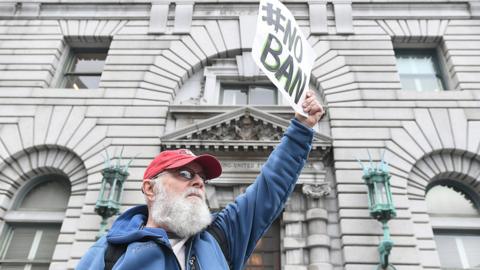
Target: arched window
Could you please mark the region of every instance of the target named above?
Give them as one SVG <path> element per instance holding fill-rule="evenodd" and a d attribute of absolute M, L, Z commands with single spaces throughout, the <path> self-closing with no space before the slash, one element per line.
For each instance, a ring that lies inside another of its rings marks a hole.
<path fill-rule="evenodd" d="M 480 269 L 480 227 L 479 196 L 473 192 L 470 188 L 463 184 L 449 180 L 436 181 L 428 187 L 426 197 L 427 207 L 433 229 L 436 244 L 442 269 Z"/>
<path fill-rule="evenodd" d="M 68 179 L 62 175 L 54 174 L 50 174 L 37 177 L 31 180 L 24 186 L 20 189 L 11 208 L 5 215 L 6 226 L 2 234 L 0 254 L 0 269 L 19 270 L 39 270 L 48 269 L 51 261 L 67 206 L 70 195 L 71 188 Z"/>

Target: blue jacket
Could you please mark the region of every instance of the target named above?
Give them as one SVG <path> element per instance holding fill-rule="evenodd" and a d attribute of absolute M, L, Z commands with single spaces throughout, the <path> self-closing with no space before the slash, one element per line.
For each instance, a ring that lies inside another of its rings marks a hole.
<path fill-rule="evenodd" d="M 245 193 L 236 198 L 237 199 L 216 215 L 209 229 L 196 234 L 187 241 L 185 251 L 186 269 L 219 270 L 231 269 L 238 270 L 243 269 L 247 260 L 252 253 L 258 241 L 282 211 L 284 205 L 293 189 L 309 153 L 313 136 L 313 130 L 305 126 L 294 118 L 291 124 L 284 135 L 280 143 L 268 158 L 255 182 L 246 189 Z M 147 220 L 148 214 L 146 205 L 130 208 L 116 220 L 106 237 L 100 238 L 88 251 L 82 258 L 76 269 L 81 270 L 97 270 L 104 269 L 104 254 L 109 242 L 113 244 L 127 244 L 128 248 L 118 260 L 113 269 L 118 270 L 133 270 L 137 269 L 156 270 L 173 270 L 180 269 L 178 263 L 170 245 L 167 234 L 163 229 L 143 227 Z M 227 257 L 225 257 L 219 244 L 212 234 L 212 229 L 225 240 Z"/>

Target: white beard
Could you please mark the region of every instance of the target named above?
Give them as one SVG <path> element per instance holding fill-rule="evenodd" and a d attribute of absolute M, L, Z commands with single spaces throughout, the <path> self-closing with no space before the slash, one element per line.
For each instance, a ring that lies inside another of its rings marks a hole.
<path fill-rule="evenodd" d="M 205 195 L 199 192 L 197 188 L 192 187 L 188 189 L 182 194 L 168 194 L 162 182 L 158 181 L 155 185 L 156 196 L 151 208 L 153 221 L 157 224 L 165 226 L 172 232 L 183 238 L 189 237 L 205 229 L 212 221 L 211 213 L 206 203 Z M 187 196 L 192 194 L 196 194 L 202 197 L 201 198 L 189 199 Z"/>

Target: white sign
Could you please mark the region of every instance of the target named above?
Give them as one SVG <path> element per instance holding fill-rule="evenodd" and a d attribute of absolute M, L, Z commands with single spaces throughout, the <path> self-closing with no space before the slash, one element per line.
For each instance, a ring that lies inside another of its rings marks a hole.
<path fill-rule="evenodd" d="M 277 0 L 261 0 L 259 8 L 259 13 L 257 21 L 257 28 L 255 38 L 252 47 L 252 55 L 256 63 L 268 77 L 287 98 L 291 106 L 300 114 L 307 116 L 303 111 L 302 104 L 309 86 L 310 75 L 314 60 L 316 56 L 313 50 L 303 35 L 292 14 L 284 5 Z"/>

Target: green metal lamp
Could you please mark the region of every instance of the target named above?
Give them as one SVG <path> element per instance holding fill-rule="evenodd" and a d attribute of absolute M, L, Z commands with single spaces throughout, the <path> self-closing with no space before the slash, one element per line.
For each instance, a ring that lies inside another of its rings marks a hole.
<path fill-rule="evenodd" d="M 388 224 L 388 221 L 396 216 L 396 212 L 392 197 L 389 181 L 391 177 L 388 169 L 388 165 L 382 157 L 381 162 L 375 166 L 373 164 L 370 157 L 370 163 L 367 167 L 362 164 L 363 170 L 363 174 L 362 178 L 365 182 L 368 188 L 368 203 L 370 212 L 370 216 L 382 223 L 383 233 L 383 238 L 379 245 L 378 249 L 380 256 L 380 263 L 379 268 L 384 269 L 390 267 L 394 268 L 393 265 L 389 264 L 389 258 L 390 252 L 394 244 L 390 237 L 390 233 Z"/>
<path fill-rule="evenodd" d="M 120 200 L 123 189 L 123 185 L 129 174 L 128 172 L 128 168 L 132 160 L 125 165 L 121 165 L 121 156 L 115 165 L 108 157 L 108 151 L 105 163 L 105 166 L 102 172 L 103 177 L 100 192 L 95 207 L 95 212 L 103 218 L 100 224 L 100 229 L 97 238 L 102 237 L 106 232 L 108 218 L 109 218 L 119 213 L 120 209 Z"/>

